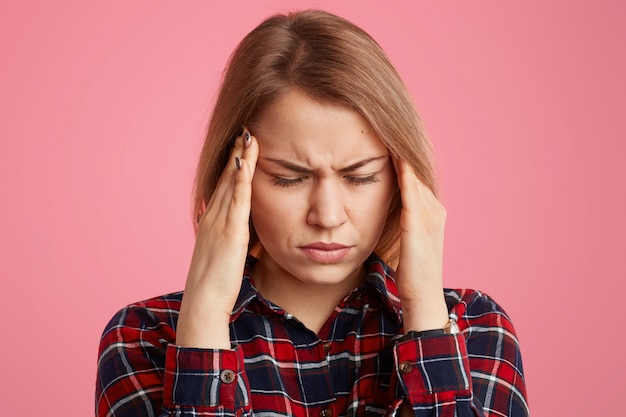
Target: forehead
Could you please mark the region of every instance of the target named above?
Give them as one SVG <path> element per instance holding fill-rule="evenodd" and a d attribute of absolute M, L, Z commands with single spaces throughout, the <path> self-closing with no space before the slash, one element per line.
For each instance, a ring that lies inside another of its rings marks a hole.
<path fill-rule="evenodd" d="M 383 155 L 389 152 L 362 115 L 347 106 L 324 102 L 315 99 L 300 90 L 294 89 L 281 95 L 271 102 L 258 114 L 252 127 L 254 134 L 259 142 L 261 157 L 291 159 L 311 165 L 326 162 L 345 164 L 359 160 Z"/>

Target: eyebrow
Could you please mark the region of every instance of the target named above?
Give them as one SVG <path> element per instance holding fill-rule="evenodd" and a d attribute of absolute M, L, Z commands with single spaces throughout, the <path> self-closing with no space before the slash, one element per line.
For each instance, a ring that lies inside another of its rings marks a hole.
<path fill-rule="evenodd" d="M 302 174 L 311 174 L 314 172 L 311 169 L 301 166 L 289 161 L 281 159 L 263 158 L 263 159 L 276 164 L 282 167 L 295 172 Z M 366 165 L 372 162 L 383 159 L 388 158 L 388 154 L 376 157 L 368 158 L 338 170 L 341 173 L 346 173 L 353 172 Z"/>

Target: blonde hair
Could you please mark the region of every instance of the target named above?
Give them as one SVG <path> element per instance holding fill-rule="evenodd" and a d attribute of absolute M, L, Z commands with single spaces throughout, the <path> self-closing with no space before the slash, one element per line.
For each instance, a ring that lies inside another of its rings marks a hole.
<path fill-rule="evenodd" d="M 318 10 L 306 10 L 285 15 L 275 15 L 265 20 L 242 40 L 231 56 L 224 73 L 221 88 L 210 120 L 206 137 L 197 168 L 194 195 L 194 215 L 196 230 L 199 214 L 203 212 L 205 203 L 209 201 L 227 161 L 230 150 L 230 138 L 244 125 L 248 125 L 268 102 L 295 86 L 317 100 L 347 106 L 362 114 L 392 155 L 411 163 L 418 177 L 436 194 L 435 182 L 430 156 L 430 147 L 422 124 L 407 89 L 382 49 L 366 32 L 343 18 Z M 383 232 L 375 252 L 393 267 L 398 265 L 401 203 L 399 193 L 396 189 Z M 252 225 L 250 249 L 259 245 Z"/>

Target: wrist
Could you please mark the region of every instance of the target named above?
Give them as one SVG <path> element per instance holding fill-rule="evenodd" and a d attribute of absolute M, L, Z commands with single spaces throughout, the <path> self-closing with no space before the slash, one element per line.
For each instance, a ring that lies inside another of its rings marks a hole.
<path fill-rule="evenodd" d="M 421 331 L 409 331 L 404 334 L 399 340 L 399 342 L 402 342 L 419 338 L 432 337 L 436 337 L 440 336 L 457 334 L 460 332 L 454 315 L 451 315 L 448 321 L 444 327 L 440 329 L 436 329 Z"/>
<path fill-rule="evenodd" d="M 417 331 L 409 331 L 404 334 L 397 342 L 402 342 L 419 338 L 430 337 L 434 337 L 441 336 L 445 335 L 444 329 L 431 329 L 433 330 Z"/>
<path fill-rule="evenodd" d="M 418 332 L 432 330 L 443 329 L 449 321 L 447 306 L 442 292 L 440 289 L 437 295 L 424 296 L 408 300 L 402 299 L 403 319 L 405 332 L 414 331 Z"/>
<path fill-rule="evenodd" d="M 189 309 L 184 309 L 184 302 L 180 312 L 176 330 L 176 345 L 183 347 L 189 347 L 205 349 L 231 349 L 230 332 L 230 314 L 220 314 L 216 313 L 208 314 L 204 314 L 204 312 L 195 312 Z"/>

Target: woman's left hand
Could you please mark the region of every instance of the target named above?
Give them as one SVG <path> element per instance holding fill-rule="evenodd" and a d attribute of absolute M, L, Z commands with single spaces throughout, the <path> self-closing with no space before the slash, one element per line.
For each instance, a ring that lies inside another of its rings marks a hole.
<path fill-rule="evenodd" d="M 403 207 L 401 214 L 401 243 L 399 263 L 397 270 L 397 283 L 403 310 L 405 332 L 413 330 L 420 331 L 444 328 L 448 320 L 448 313 L 443 293 L 442 275 L 444 232 L 446 213 L 445 209 L 429 188 L 417 177 L 412 167 L 403 160 L 394 160 Z"/>

